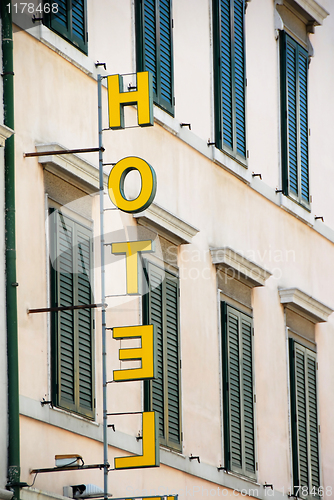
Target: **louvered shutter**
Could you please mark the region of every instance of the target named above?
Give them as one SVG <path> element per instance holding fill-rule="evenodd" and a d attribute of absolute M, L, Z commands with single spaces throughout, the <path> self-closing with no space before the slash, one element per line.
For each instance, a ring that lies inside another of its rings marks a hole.
<path fill-rule="evenodd" d="M 152 405 L 151 409 L 159 413 L 159 434 L 161 438 L 165 439 L 165 425 L 164 402 L 164 350 L 163 327 L 163 316 L 164 312 L 163 295 L 163 277 L 161 271 L 150 266 L 149 267 L 149 273 L 150 299 L 149 303 L 150 313 L 150 317 L 149 324 L 154 324 L 156 328 L 157 342 L 157 377 L 152 382 Z"/>
<path fill-rule="evenodd" d="M 137 44 L 137 71 L 151 71 L 153 79 L 154 102 L 162 107 L 173 115 L 173 71 L 172 48 L 172 9 L 171 0 L 136 0 L 136 22 Z"/>
<path fill-rule="evenodd" d="M 144 63 L 141 69 L 142 70 L 150 71 L 152 73 L 153 89 L 156 96 L 157 94 L 157 55 L 156 40 L 157 36 L 156 31 L 157 31 L 156 24 L 156 11 L 155 0 L 144 0 L 144 13 L 143 17 L 144 31 L 143 35 L 144 41 Z"/>
<path fill-rule="evenodd" d="M 244 53 L 244 2 L 241 0 L 234 0 L 234 67 L 235 117 L 235 130 L 236 150 L 242 157 L 246 157 L 245 123 L 245 76 Z"/>
<path fill-rule="evenodd" d="M 160 29 L 159 33 L 160 37 L 159 42 L 159 51 L 160 93 L 161 103 L 165 103 L 166 108 L 172 110 L 173 106 L 172 83 L 172 47 L 171 4 L 171 0 L 160 0 L 159 5 L 159 15 Z"/>
<path fill-rule="evenodd" d="M 60 351 L 59 356 L 59 398 L 60 404 L 70 405 L 74 410 L 75 404 L 75 339 L 74 316 L 74 311 L 62 311 L 58 313 L 59 331 L 59 347 Z M 63 216 L 59 214 L 58 221 L 58 234 L 59 238 L 58 243 L 59 254 L 58 261 L 58 306 L 62 307 L 74 305 L 74 271 L 73 252 L 74 240 L 73 227 L 69 224 L 67 224 Z"/>
<path fill-rule="evenodd" d="M 86 14 L 87 13 L 86 0 L 54 0 L 51 4 L 52 8 L 50 14 L 46 13 L 45 18 L 46 24 L 59 34 L 71 42 L 84 52 L 87 53 L 87 37 Z M 57 4 L 57 13 L 55 10 L 54 4 Z"/>
<path fill-rule="evenodd" d="M 145 315 L 147 324 L 155 324 L 157 336 L 157 360 L 158 364 L 157 371 L 157 377 L 150 382 L 145 382 L 145 409 L 159 412 L 159 433 L 161 443 L 175 449 L 181 449 L 180 393 L 180 372 L 178 301 L 179 292 L 178 283 L 178 278 L 151 263 L 147 263 L 146 267 L 149 286 L 149 292 L 144 298 L 144 306 L 147 311 Z"/>
<path fill-rule="evenodd" d="M 215 99 L 216 145 L 221 148 L 225 148 L 236 156 L 245 159 L 246 155 L 245 105 L 245 55 L 244 32 L 244 0 L 214 0 L 214 27 L 215 91 Z"/>
<path fill-rule="evenodd" d="M 295 488 L 305 487 L 310 493 L 313 487 L 317 493 L 320 483 L 319 454 L 318 420 L 317 403 L 316 372 L 316 358 L 315 353 L 297 343 L 293 339 L 289 339 L 290 357 L 291 393 L 291 400 L 292 416 L 291 420 L 292 430 L 293 452 L 293 468 L 294 484 Z"/>
<path fill-rule="evenodd" d="M 222 302 L 221 312 L 223 339 L 223 374 L 224 438 L 225 464 L 229 470 L 246 475 L 250 477 L 255 477 L 256 473 L 254 418 L 253 364 L 252 341 L 252 322 L 251 318 Z"/>
<path fill-rule="evenodd" d="M 285 194 L 290 194 L 299 200 L 308 203 L 309 199 L 308 147 L 307 91 L 308 56 L 306 51 L 285 32 L 281 32 L 281 72 L 282 88 L 281 95 L 282 117 L 282 145 L 283 189 Z"/>
<path fill-rule="evenodd" d="M 79 405 L 82 411 L 93 412 L 93 366 L 92 323 L 92 309 L 82 309 L 75 311 L 77 317 L 78 345 L 79 385 Z M 92 304 L 92 299 L 90 280 L 90 270 L 92 269 L 91 254 L 91 232 L 82 226 L 76 225 L 76 245 L 75 249 L 76 253 L 77 269 L 77 305 Z"/>
<path fill-rule="evenodd" d="M 178 329 L 178 279 L 166 273 L 165 280 L 165 290 L 166 300 L 165 304 L 166 310 L 166 353 L 167 357 L 166 361 L 167 369 L 167 386 L 168 408 L 168 441 L 180 444 L 180 403 L 179 380 L 179 352 Z"/>
<path fill-rule="evenodd" d="M 307 107 L 307 84 L 308 58 L 306 52 L 300 48 L 298 50 L 298 65 L 299 87 L 299 114 L 300 134 L 299 138 L 300 144 L 300 156 L 301 198 L 307 202 L 309 201 L 309 185 L 308 162 L 308 130 Z"/>
<path fill-rule="evenodd" d="M 93 366 L 93 321 L 91 309 L 74 310 L 55 312 L 52 316 L 53 354 L 53 398 L 55 405 L 71 410 L 89 417 L 94 417 Z M 91 241 L 91 231 L 87 228 L 64 216 L 59 211 L 54 211 L 50 222 L 51 238 L 53 246 L 51 264 L 51 298 L 53 307 L 64 306 L 83 305 L 92 303 L 90 276 L 92 266 Z"/>
<path fill-rule="evenodd" d="M 233 106 L 232 77 L 232 64 L 231 29 L 230 0 L 221 0 L 221 7 L 220 11 L 221 19 L 221 39 L 220 43 L 221 51 L 221 94 L 222 119 L 223 143 L 228 145 L 233 150 Z"/>

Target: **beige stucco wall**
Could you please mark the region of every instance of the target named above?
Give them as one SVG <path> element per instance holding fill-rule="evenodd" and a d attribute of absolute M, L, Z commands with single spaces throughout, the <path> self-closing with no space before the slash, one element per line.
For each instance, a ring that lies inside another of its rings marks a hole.
<path fill-rule="evenodd" d="M 174 2 L 175 91 L 176 95 L 175 120 L 166 116 L 166 123 L 190 122 L 189 142 L 156 123 L 154 128 L 104 132 L 105 162 L 111 162 L 130 155 L 143 157 L 156 170 L 158 181 L 156 203 L 199 229 L 191 244 L 178 249 L 178 264 L 181 278 L 180 319 L 182 370 L 183 467 L 191 474 L 164 465 L 158 470 L 110 472 L 110 489 L 114 496 L 131 495 L 135 489 L 156 488 L 167 485 L 180 492 L 188 487 L 210 487 L 203 477 L 208 466 L 211 472 L 222 464 L 222 454 L 219 322 L 216 274 L 209 252 L 210 247 L 230 247 L 272 273 L 265 286 L 252 291 L 254 326 L 258 482 L 274 484 L 276 491 L 287 492 L 291 486 L 291 463 L 286 331 L 283 312 L 278 293 L 279 288 L 296 287 L 334 308 L 333 243 L 270 199 L 280 183 L 279 150 L 279 126 L 278 53 L 274 30 L 274 5 L 268 0 L 249 3 L 246 14 L 247 72 L 247 124 L 250 172 L 262 173 L 263 184 L 271 196 L 264 196 L 208 157 L 206 142 L 213 132 L 210 2 L 196 0 L 190 14 L 188 2 Z M 43 169 L 36 159 L 23 159 L 23 152 L 34 151 L 36 143 L 57 142 L 68 148 L 91 147 L 97 144 L 97 83 L 58 54 L 26 33 L 16 32 L 14 45 L 15 67 L 17 198 L 17 261 L 20 358 L 20 394 L 35 403 L 49 397 L 49 359 L 48 324 L 46 315 L 27 315 L 27 308 L 46 307 L 48 288 Z M 332 13 L 310 38 L 316 52 L 310 66 L 310 155 L 312 214 L 323 215 L 329 228 L 334 229 L 331 190 L 331 119 L 334 100 L 331 91 L 334 75 L 330 54 L 333 49 L 334 15 L 333 5 L 328 0 L 325 6 Z M 26 409 L 21 421 L 22 479 L 31 482 L 29 468 L 53 466 L 54 454 L 78 452 L 89 463 L 102 462 L 101 442 L 61 429 L 54 419 L 53 425 L 43 424 L 44 415 L 62 415 L 70 425 L 74 418 L 61 410 L 46 409 L 32 419 L 33 410 Z M 91 1 L 89 5 L 89 58 L 106 62 L 110 74 L 134 71 L 134 30 L 132 1 Z M 319 397 L 323 485 L 332 485 L 334 474 L 332 423 L 334 416 L 333 381 L 334 319 L 316 327 L 319 368 Z M 140 383 L 108 385 L 109 411 L 138 411 L 142 409 L 142 389 Z M 118 302 L 111 298 L 107 316 L 108 325 L 141 324 L 140 300 Z M 62 494 L 62 486 L 83 481 L 81 473 L 61 473 L 53 476 L 37 476 L 36 488 Z M 124 263 L 107 258 L 107 294 L 125 293 Z M 97 424 L 102 423 L 101 343 L 100 314 L 96 311 L 96 368 Z M 106 213 L 105 232 L 112 238 L 113 231 L 137 226 L 132 216 Z M 117 432 L 132 436 L 131 444 L 141 427 L 137 418 L 125 417 L 115 422 Z M 108 333 L 108 379 L 118 366 L 116 344 Z M 96 241 L 95 296 L 98 303 L 100 293 L 98 240 Z M 99 200 L 93 199 L 93 228 L 98 237 Z M 84 481 L 102 485 L 102 472 L 96 471 L 88 474 Z M 110 444 L 116 446 L 122 436 L 109 431 Z M 200 455 L 201 464 L 190 464 L 189 454 Z M 107 123 L 106 94 L 104 89 L 104 127 Z M 213 487 L 224 484 L 225 478 L 222 472 Z M 86 159 L 97 165 L 97 156 L 89 155 Z M 120 452 L 110 448 L 110 460 Z M 127 114 L 133 119 L 136 112 L 131 108 Z M 85 433 L 93 432 L 91 423 Z M 206 495 L 196 491 L 196 498 Z"/>

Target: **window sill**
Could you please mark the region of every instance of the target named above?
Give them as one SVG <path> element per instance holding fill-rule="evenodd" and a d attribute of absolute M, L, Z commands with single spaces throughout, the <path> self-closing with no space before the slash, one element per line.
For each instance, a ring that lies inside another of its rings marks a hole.
<path fill-rule="evenodd" d="M 54 32 L 43 24 L 40 24 L 28 29 L 28 33 L 43 43 L 51 49 L 56 52 L 68 61 L 88 75 L 97 79 L 97 72 L 94 61 L 73 45 Z"/>
<path fill-rule="evenodd" d="M 300 204 L 296 201 L 288 197 L 282 193 L 280 193 L 280 206 L 285 210 L 312 227 L 314 223 L 314 217 L 311 213 L 310 209 Z"/>

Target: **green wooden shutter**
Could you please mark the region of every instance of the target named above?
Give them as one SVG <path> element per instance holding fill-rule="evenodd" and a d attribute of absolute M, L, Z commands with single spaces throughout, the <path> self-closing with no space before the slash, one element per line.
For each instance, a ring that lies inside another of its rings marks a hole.
<path fill-rule="evenodd" d="M 180 450 L 181 446 L 180 392 L 180 365 L 179 342 L 179 320 L 178 315 L 179 289 L 177 277 L 152 264 L 147 261 L 146 269 L 149 291 L 143 298 L 144 312 L 144 322 L 148 324 L 154 324 L 156 328 L 157 340 L 157 377 L 150 382 L 144 382 L 144 406 L 146 411 L 153 410 L 159 413 L 159 428 L 160 442 L 172 448 Z"/>
<path fill-rule="evenodd" d="M 314 487 L 317 494 L 320 483 L 319 452 L 318 422 L 316 371 L 317 366 L 315 353 L 299 344 L 292 339 L 289 339 L 290 361 L 291 410 L 292 441 L 293 447 L 293 476 L 295 488 L 304 487 L 309 493 Z"/>
<path fill-rule="evenodd" d="M 170 274 L 166 273 L 165 279 L 166 313 L 166 327 L 167 383 L 168 405 L 168 442 L 180 445 L 180 400 L 179 377 L 179 351 L 178 328 L 178 295 L 179 291 L 178 284 L 178 279 Z"/>
<path fill-rule="evenodd" d="M 164 402 L 165 397 L 164 384 L 164 350 L 163 327 L 164 304 L 163 303 L 163 277 L 161 271 L 150 266 L 149 268 L 150 290 L 150 299 L 149 303 L 150 311 L 150 315 L 149 324 L 154 324 L 156 328 L 157 342 L 157 377 L 151 382 L 152 398 L 152 410 L 158 412 L 159 416 L 159 436 L 164 439 L 166 435 L 165 430 L 165 425 Z"/>
<path fill-rule="evenodd" d="M 245 97 L 245 57 L 244 12 L 245 8 L 243 0 L 213 0 L 214 16 L 213 20 L 214 42 L 215 101 L 215 140 L 217 147 L 224 149 L 241 158 L 246 159 Z"/>
<path fill-rule="evenodd" d="M 53 400 L 56 405 L 84 415 L 90 418 L 94 417 L 94 374 L 93 351 L 93 314 L 91 309 L 83 309 L 79 310 L 63 311 L 53 313 L 52 317 L 53 355 Z M 92 299 L 90 282 L 91 276 L 92 262 L 91 241 L 92 233 L 89 229 L 64 216 L 59 211 L 54 211 L 50 220 L 51 243 L 52 247 L 51 270 L 51 299 L 53 307 L 92 304 Z"/>
<path fill-rule="evenodd" d="M 75 339 L 74 316 L 74 311 L 64 311 L 58 313 L 59 321 L 59 362 L 59 404 L 75 409 Z M 59 214 L 58 221 L 58 247 L 59 251 L 58 264 L 58 306 L 70 306 L 74 305 L 74 272 L 73 253 L 74 239 L 73 228 L 71 224 L 67 224 L 63 216 Z"/>
<path fill-rule="evenodd" d="M 52 11 L 44 15 L 45 24 L 55 31 L 64 38 L 65 38 L 79 49 L 87 54 L 87 11 L 86 0 L 55 0 L 50 3 L 50 7 L 57 5 L 58 12 Z"/>
<path fill-rule="evenodd" d="M 252 319 L 246 315 L 222 302 L 221 309 L 222 329 L 223 339 L 222 343 L 223 363 L 223 396 L 224 418 L 224 446 L 225 464 L 227 469 L 250 477 L 256 477 L 254 417 L 253 363 L 252 340 Z"/>
<path fill-rule="evenodd" d="M 77 316 L 78 342 L 79 372 L 79 405 L 82 412 L 93 412 L 94 401 L 93 400 L 93 347 L 92 343 L 93 339 L 92 334 L 92 309 L 83 309 L 75 311 Z M 92 265 L 91 244 L 91 232 L 82 226 L 76 225 L 76 233 L 77 275 L 77 305 L 92 304 L 92 298 L 90 282 Z"/>
<path fill-rule="evenodd" d="M 282 144 L 283 192 L 287 195 L 291 195 L 296 198 L 301 202 L 308 204 L 309 200 L 308 146 L 307 92 L 308 54 L 299 44 L 282 30 L 280 47 L 281 53 L 281 98 Z"/>
<path fill-rule="evenodd" d="M 149 71 L 152 73 L 154 97 L 154 102 L 173 115 L 174 109 L 173 84 L 173 58 L 172 35 L 172 4 L 171 0 L 136 0 L 135 8 L 136 18 L 136 40 L 137 62 L 137 71 Z"/>

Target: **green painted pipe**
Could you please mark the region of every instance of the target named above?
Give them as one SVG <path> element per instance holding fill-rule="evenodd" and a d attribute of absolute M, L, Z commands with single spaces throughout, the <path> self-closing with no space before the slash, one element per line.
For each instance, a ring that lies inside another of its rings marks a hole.
<path fill-rule="evenodd" d="M 16 271 L 15 211 L 15 158 L 14 135 L 6 140 L 5 151 L 5 220 L 6 242 L 6 293 L 7 327 L 8 375 L 8 431 L 9 435 L 8 452 L 8 484 L 20 484 L 20 437 L 19 414 L 19 384 L 18 351 Z M 3 79 L 4 124 L 14 130 L 14 85 L 13 62 L 13 41 L 11 13 L 6 6 L 6 2 L 1 0 L 2 39 Z M 14 486 L 14 499 L 19 500 L 20 496 L 20 486 Z"/>

